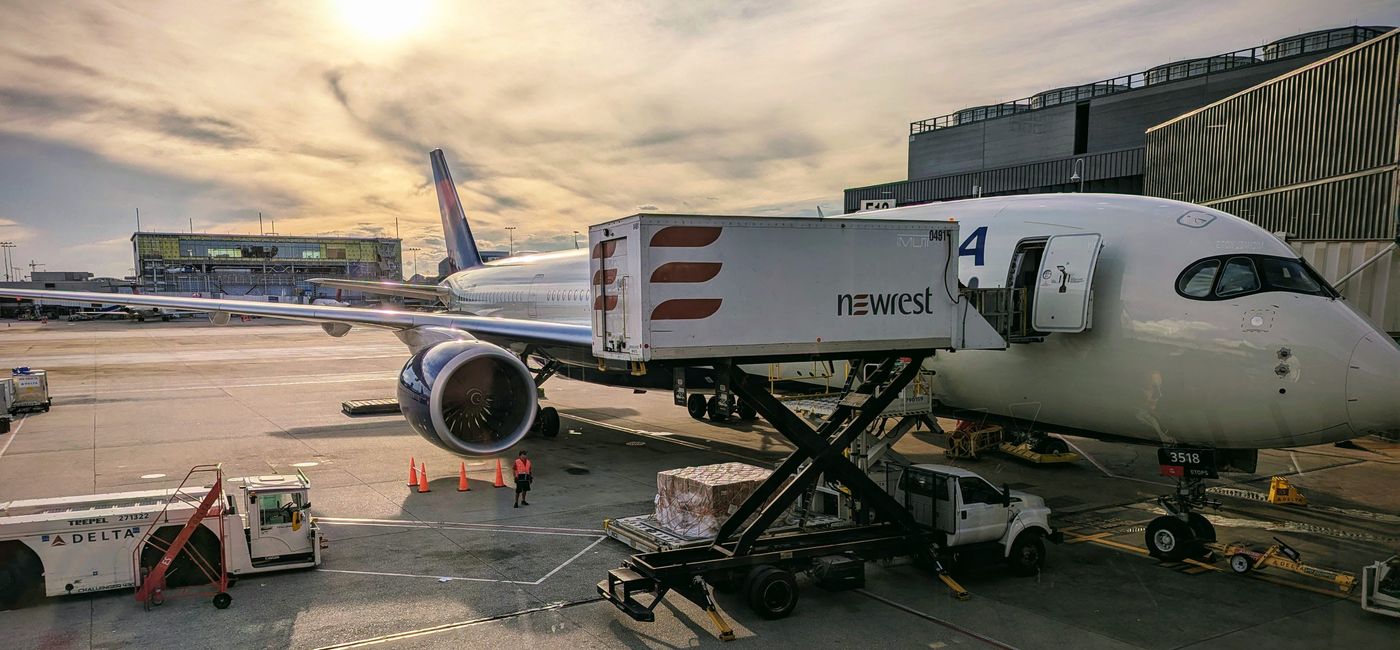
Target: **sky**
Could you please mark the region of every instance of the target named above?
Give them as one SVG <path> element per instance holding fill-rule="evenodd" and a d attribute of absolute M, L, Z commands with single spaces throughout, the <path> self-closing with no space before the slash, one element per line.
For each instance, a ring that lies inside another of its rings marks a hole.
<path fill-rule="evenodd" d="M 1400 0 L 1311 0 L 1030 2 L 953 0 L 833 2 L 659 0 L 654 2 L 415 0 L 320 0 L 264 2 L 52 2 L 0 0 L 6 28 L 0 44 L 0 240 L 15 242 L 15 264 L 120 277 L 132 273 L 131 237 L 139 208 L 144 230 L 259 233 L 258 213 L 281 234 L 396 235 L 418 248 L 421 270 L 430 275 L 444 248 L 427 153 L 443 147 L 476 236 L 483 249 L 505 249 L 513 225 L 517 251 L 572 248 L 575 229 L 641 211 L 803 215 L 840 213 L 842 189 L 906 178 L 908 123 L 973 106 L 1025 97 L 1041 90 L 1136 72 L 1161 63 L 1250 47 L 1295 33 L 1356 24 L 1400 24 Z"/>

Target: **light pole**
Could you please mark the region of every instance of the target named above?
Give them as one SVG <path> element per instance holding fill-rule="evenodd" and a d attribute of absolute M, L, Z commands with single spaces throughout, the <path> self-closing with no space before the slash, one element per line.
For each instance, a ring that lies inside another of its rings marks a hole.
<path fill-rule="evenodd" d="M 409 247 L 407 250 L 413 253 L 413 276 L 417 276 L 418 274 L 416 255 L 419 250 L 422 250 L 418 247 Z"/>
<path fill-rule="evenodd" d="M 581 231 L 573 230 L 575 250 L 579 248 L 579 243 L 578 238 Z"/>
<path fill-rule="evenodd" d="M 508 226 L 504 228 L 508 231 L 510 239 L 510 243 L 509 256 L 513 256 L 513 252 L 514 248 L 513 243 L 513 231 L 517 228 L 514 226 Z"/>
<path fill-rule="evenodd" d="M 1074 162 L 1073 172 L 1070 181 L 1079 183 L 1079 193 L 1083 193 L 1084 189 L 1084 177 L 1082 173 L 1084 166 L 1084 158 L 1077 158 Z"/>
<path fill-rule="evenodd" d="M 11 266 L 12 262 L 11 253 L 11 249 L 17 247 L 15 243 L 8 241 L 0 242 L 0 249 L 3 249 L 3 260 L 5 267 L 5 276 L 7 282 L 11 281 Z"/>

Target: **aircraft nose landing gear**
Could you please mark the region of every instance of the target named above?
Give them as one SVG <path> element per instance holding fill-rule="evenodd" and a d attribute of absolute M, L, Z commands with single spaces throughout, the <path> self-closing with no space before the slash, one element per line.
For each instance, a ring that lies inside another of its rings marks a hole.
<path fill-rule="evenodd" d="M 1217 477 L 1212 450 L 1180 449 L 1163 448 L 1159 450 L 1159 461 L 1163 475 L 1177 477 L 1178 483 L 1174 494 L 1159 497 L 1158 502 L 1169 513 L 1156 518 L 1149 523 L 1145 533 L 1146 548 L 1152 556 L 1168 561 L 1180 561 L 1184 559 L 1205 557 L 1208 553 L 1206 545 L 1216 541 L 1216 532 L 1208 519 L 1196 511 L 1208 506 L 1217 509 L 1221 508 L 1221 502 L 1206 497 L 1204 479 Z"/>

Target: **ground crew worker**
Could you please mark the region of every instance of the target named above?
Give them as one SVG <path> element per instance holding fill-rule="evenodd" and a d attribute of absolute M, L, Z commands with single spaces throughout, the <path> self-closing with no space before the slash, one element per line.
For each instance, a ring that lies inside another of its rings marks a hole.
<path fill-rule="evenodd" d="M 517 508 L 521 505 L 531 505 L 524 499 L 529 490 L 533 479 L 531 463 L 527 456 L 527 452 L 522 450 L 514 462 L 515 484 L 515 503 L 513 507 Z"/>

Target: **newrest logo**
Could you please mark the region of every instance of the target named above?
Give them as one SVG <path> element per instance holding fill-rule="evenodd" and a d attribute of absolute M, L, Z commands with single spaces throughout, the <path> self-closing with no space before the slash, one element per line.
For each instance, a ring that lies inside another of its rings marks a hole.
<path fill-rule="evenodd" d="M 933 313 L 931 286 L 926 288 L 922 293 L 897 292 L 881 293 L 838 294 L 837 316 L 888 315 L 921 315 Z"/>

